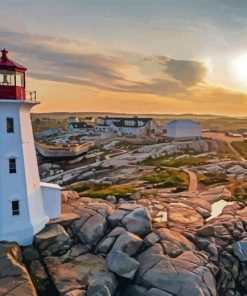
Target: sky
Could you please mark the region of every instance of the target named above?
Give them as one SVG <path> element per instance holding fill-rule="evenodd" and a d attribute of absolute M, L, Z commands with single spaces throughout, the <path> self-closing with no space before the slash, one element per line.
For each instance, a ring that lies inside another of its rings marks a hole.
<path fill-rule="evenodd" d="M 0 19 L 0 47 L 8 49 L 10 58 L 27 67 L 27 90 L 36 90 L 41 104 L 35 108 L 33 112 L 58 112 L 62 111 L 73 112 L 108 112 L 148 114 L 154 113 L 161 114 L 173 113 L 220 114 L 246 116 L 247 109 L 247 0 L 91 0 L 10 0 L 1 2 Z"/>

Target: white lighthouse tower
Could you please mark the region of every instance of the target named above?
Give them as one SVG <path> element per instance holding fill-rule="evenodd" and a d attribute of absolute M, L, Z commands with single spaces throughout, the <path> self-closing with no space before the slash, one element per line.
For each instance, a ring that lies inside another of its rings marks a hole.
<path fill-rule="evenodd" d="M 43 229 L 47 222 L 51 219 L 60 216 L 61 211 L 60 198 L 60 187 L 56 185 L 40 183 L 37 161 L 31 123 L 30 114 L 30 109 L 39 103 L 34 100 L 26 97 L 25 82 L 25 76 L 26 68 L 10 60 L 7 55 L 8 52 L 4 48 L 0 61 L 0 240 L 16 241 L 22 245 L 28 245 L 32 243 L 33 237 L 36 233 Z"/>

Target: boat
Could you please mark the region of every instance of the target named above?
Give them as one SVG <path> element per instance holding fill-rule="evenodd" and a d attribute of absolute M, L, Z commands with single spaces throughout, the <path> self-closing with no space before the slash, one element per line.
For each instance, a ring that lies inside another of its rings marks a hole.
<path fill-rule="evenodd" d="M 92 141 L 85 142 L 80 144 L 60 144 L 50 145 L 42 143 L 35 141 L 35 146 L 38 153 L 42 156 L 46 158 L 64 159 L 68 159 L 77 157 L 88 152 L 90 148 L 94 145 L 94 142 Z"/>

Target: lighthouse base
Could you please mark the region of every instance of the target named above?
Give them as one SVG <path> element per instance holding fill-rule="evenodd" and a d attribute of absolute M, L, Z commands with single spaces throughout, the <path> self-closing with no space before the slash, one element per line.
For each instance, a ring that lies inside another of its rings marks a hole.
<path fill-rule="evenodd" d="M 31 223 L 27 223 L 20 225 L 17 230 L 16 225 L 12 225 L 15 227 L 8 227 L 8 231 L 3 233 L 0 233 L 0 241 L 11 241 L 18 242 L 20 245 L 25 246 L 31 245 L 35 234 L 42 230 L 49 221 L 49 220 L 48 216 L 44 216 L 42 220 L 37 222 L 35 225 L 29 224 Z"/>

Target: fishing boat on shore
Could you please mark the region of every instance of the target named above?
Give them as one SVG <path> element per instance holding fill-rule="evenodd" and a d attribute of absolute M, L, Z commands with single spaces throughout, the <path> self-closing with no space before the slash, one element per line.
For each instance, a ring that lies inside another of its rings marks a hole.
<path fill-rule="evenodd" d="M 56 144 L 50 145 L 42 143 L 40 143 L 36 141 L 35 144 L 36 149 L 38 153 L 42 156 L 46 158 L 56 158 L 56 159 L 60 158 L 67 159 L 77 157 L 88 152 L 90 148 L 94 145 L 94 142 L 92 141 L 85 142 L 80 144 Z"/>

